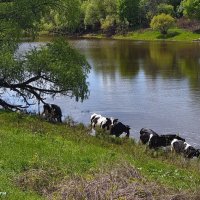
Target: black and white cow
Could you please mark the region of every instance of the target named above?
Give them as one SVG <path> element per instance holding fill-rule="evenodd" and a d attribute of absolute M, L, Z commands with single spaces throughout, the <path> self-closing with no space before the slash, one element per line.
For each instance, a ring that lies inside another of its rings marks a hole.
<path fill-rule="evenodd" d="M 184 156 L 184 157 L 188 158 L 199 157 L 200 155 L 200 149 L 196 149 L 186 142 L 182 141 L 183 140 L 174 139 L 173 141 L 172 139 L 171 146 L 171 150 L 174 151 L 179 154 L 183 154 Z"/>
<path fill-rule="evenodd" d="M 126 137 L 129 137 L 130 133 L 130 131 L 129 133 L 130 127 L 127 125 L 122 124 L 124 123 L 118 122 L 114 124 L 111 128 L 110 133 L 112 135 L 116 135 L 114 136 L 119 137 L 122 133 L 126 133 Z"/>
<path fill-rule="evenodd" d="M 172 141 L 174 140 L 172 139 L 177 139 L 185 142 L 185 139 L 184 139 L 179 136 L 175 134 L 167 134 L 165 135 L 157 135 L 157 136 L 155 135 L 150 138 L 149 143 L 149 148 L 151 149 L 153 149 L 151 148 L 156 149 L 160 147 L 165 147 L 170 146 Z"/>
<path fill-rule="evenodd" d="M 97 126 L 101 127 L 100 128 L 109 130 L 111 126 L 112 127 L 118 120 L 119 119 L 115 119 L 111 117 L 112 118 L 104 117 L 102 115 L 94 113 L 93 115 L 92 113 L 90 120 L 91 118 L 91 124 L 94 129 Z"/>
<path fill-rule="evenodd" d="M 149 142 L 150 138 L 154 136 L 158 136 L 158 134 L 152 130 L 151 129 L 143 128 L 140 130 L 140 140 L 142 143 L 143 144 L 147 144 Z"/>
<path fill-rule="evenodd" d="M 46 119 L 50 121 L 53 121 L 62 122 L 62 112 L 60 107 L 54 104 L 44 104 L 43 106 L 43 110 L 42 115 L 45 116 Z"/>
<path fill-rule="evenodd" d="M 140 139 L 143 144 L 147 144 L 148 145 L 150 149 L 156 149 L 160 147 L 165 147 L 170 146 L 173 139 L 176 139 L 184 141 L 186 140 L 184 139 L 179 136 L 175 134 L 172 134 L 160 135 L 154 131 L 150 129 L 144 128 L 143 127 L 140 131 Z"/>

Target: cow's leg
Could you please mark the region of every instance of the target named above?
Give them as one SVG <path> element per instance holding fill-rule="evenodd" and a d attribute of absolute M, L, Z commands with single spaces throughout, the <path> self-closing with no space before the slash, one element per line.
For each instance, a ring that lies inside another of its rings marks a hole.
<path fill-rule="evenodd" d="M 91 125 L 93 129 L 94 127 L 95 129 L 95 123 L 93 121 Z"/>
<path fill-rule="evenodd" d="M 57 119 L 58 122 L 62 123 L 62 117 L 60 116 L 58 116 Z"/>
<path fill-rule="evenodd" d="M 109 125 L 107 125 L 107 130 L 109 130 Z"/>

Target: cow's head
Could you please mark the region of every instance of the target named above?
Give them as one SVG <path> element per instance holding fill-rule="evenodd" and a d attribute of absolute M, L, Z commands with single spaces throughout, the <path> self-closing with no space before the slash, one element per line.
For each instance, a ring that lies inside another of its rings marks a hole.
<path fill-rule="evenodd" d="M 198 157 L 200 156 L 200 149 L 197 149 L 195 153 L 195 156 Z"/>
<path fill-rule="evenodd" d="M 200 150 L 199 149 L 195 149 L 195 148 L 191 146 L 186 150 L 187 156 L 185 157 L 189 158 L 198 157 L 200 156 Z"/>
<path fill-rule="evenodd" d="M 111 122 L 111 126 L 114 126 L 118 121 L 119 120 L 112 117 L 110 118 Z"/>
<path fill-rule="evenodd" d="M 106 118 L 106 124 L 107 126 L 111 126 L 112 125 L 112 121 L 111 118 Z"/>

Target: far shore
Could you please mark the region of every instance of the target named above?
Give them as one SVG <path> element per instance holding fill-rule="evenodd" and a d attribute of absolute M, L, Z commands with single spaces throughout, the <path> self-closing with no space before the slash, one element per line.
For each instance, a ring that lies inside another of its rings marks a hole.
<path fill-rule="evenodd" d="M 94 33 L 82 35 L 81 37 L 86 38 L 108 38 L 115 39 L 132 40 L 136 40 L 155 41 L 174 41 L 191 42 L 195 41 L 200 42 L 200 34 L 198 33 L 194 33 L 185 29 L 173 28 L 168 31 L 167 35 L 163 35 L 158 32 L 160 31 L 155 31 L 151 29 L 143 29 L 135 31 L 128 32 L 128 33 L 123 35 L 117 34 L 110 37 L 108 37 L 104 34 L 96 34 Z"/>
<path fill-rule="evenodd" d="M 81 34 L 77 34 L 69 35 L 62 33 L 63 34 L 57 33 L 51 33 L 51 34 L 47 31 L 41 31 L 39 35 L 39 38 L 44 36 L 46 37 L 59 36 L 61 35 L 70 39 L 72 38 L 76 38 L 95 39 L 107 39 L 126 40 L 145 41 L 163 41 L 182 42 L 200 42 L 200 33 L 195 33 L 185 29 L 175 28 L 169 29 L 167 35 L 162 35 L 159 31 L 155 31 L 149 28 L 145 29 L 142 29 L 134 31 L 129 31 L 128 33 L 124 34 L 117 34 L 110 36 L 106 35 L 106 34 L 94 32 L 94 33 Z"/>
<path fill-rule="evenodd" d="M 124 35 L 120 34 L 113 35 L 109 37 L 105 34 L 95 33 L 84 34 L 78 37 L 82 38 L 86 38 L 107 39 L 129 40 L 134 40 L 153 41 L 176 41 L 187 42 L 191 42 L 195 41 L 196 42 L 200 42 L 200 34 L 198 33 L 194 33 L 188 30 L 176 28 L 173 28 L 168 31 L 167 35 L 163 35 L 158 32 L 160 31 L 155 31 L 151 29 L 143 29 L 135 31 L 132 31 L 125 34 Z"/>

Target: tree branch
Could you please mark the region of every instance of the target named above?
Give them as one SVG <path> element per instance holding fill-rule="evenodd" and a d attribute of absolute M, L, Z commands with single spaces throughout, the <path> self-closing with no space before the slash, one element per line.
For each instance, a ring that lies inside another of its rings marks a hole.
<path fill-rule="evenodd" d="M 28 106 L 17 105 L 13 105 L 8 103 L 5 101 L 1 99 L 0 100 L 0 105 L 5 109 L 10 110 L 14 109 L 19 110 L 23 108 L 27 108 Z"/>

